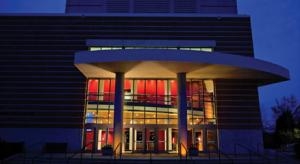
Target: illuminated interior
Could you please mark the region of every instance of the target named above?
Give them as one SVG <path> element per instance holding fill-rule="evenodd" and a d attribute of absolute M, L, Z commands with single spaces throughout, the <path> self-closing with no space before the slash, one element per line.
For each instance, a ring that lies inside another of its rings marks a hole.
<path fill-rule="evenodd" d="M 91 51 L 108 50 L 113 50 L 130 49 L 161 49 L 178 50 L 183 50 L 196 51 L 213 52 L 213 48 L 207 47 L 139 47 L 135 46 L 137 47 L 90 47 L 89 50 Z"/>
<path fill-rule="evenodd" d="M 177 123 L 178 125 L 177 104 L 177 81 L 173 79 L 126 79 L 124 82 L 124 99 L 123 122 L 124 131 L 123 144 L 123 152 L 141 152 L 153 150 L 160 152 L 178 152 L 178 147 L 177 138 L 178 134 Z M 115 79 L 94 79 L 88 79 L 87 88 L 85 123 L 86 127 L 85 134 L 85 144 L 93 143 L 96 137 L 97 146 L 97 150 L 101 150 L 102 145 L 113 143 L 113 123 L 114 109 Z M 187 101 L 187 122 L 189 130 L 188 134 L 189 140 L 188 145 L 196 144 L 199 151 L 204 151 L 204 147 L 208 147 L 208 142 L 212 139 L 210 130 L 216 132 L 215 127 L 216 122 L 215 113 L 214 84 L 212 80 L 206 80 L 190 79 L 186 81 Z M 215 149 L 217 145 L 217 138 L 215 133 L 211 143 Z M 92 149 L 92 146 L 87 147 L 87 149 Z M 207 133 L 206 137 L 203 133 Z"/>

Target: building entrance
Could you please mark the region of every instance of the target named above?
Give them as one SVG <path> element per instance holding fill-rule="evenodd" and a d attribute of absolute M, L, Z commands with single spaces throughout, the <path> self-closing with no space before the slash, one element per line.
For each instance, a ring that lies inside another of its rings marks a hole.
<path fill-rule="evenodd" d="M 124 135 L 124 152 L 134 152 L 132 153 L 139 152 L 143 153 L 152 152 L 168 152 L 177 151 L 177 136 L 178 134 L 177 129 L 168 128 L 148 127 L 139 127 L 135 128 L 131 127 L 129 128 L 125 128 Z"/>
<path fill-rule="evenodd" d="M 178 100 L 177 81 L 173 79 L 124 79 L 124 101 L 122 113 L 118 111 L 122 116 L 123 127 L 122 132 L 118 132 L 118 140 L 122 145 L 122 152 L 127 153 L 144 153 L 151 152 L 164 153 L 162 152 L 174 153 L 178 153 L 178 116 L 178 109 L 177 102 Z M 101 151 L 102 147 L 106 145 L 113 145 L 114 141 L 114 123 L 119 124 L 122 122 L 115 122 L 114 118 L 115 112 L 114 106 L 115 90 L 116 86 L 115 79 L 88 79 L 86 104 L 84 144 L 87 151 Z M 188 133 L 187 149 L 190 145 L 197 147 L 199 151 L 213 150 L 217 150 L 217 138 L 215 116 L 215 111 L 214 84 L 212 80 L 204 80 L 190 79 L 186 81 L 187 95 L 187 119 L 188 131 L 183 133 Z"/>

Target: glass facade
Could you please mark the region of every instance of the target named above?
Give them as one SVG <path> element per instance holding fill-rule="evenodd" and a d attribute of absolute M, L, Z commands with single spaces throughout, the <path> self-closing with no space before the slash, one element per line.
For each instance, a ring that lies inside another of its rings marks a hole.
<path fill-rule="evenodd" d="M 178 147 L 177 138 L 178 134 L 177 83 L 176 79 L 125 79 L 124 84 L 123 133 L 123 146 L 122 150 L 125 152 L 143 152 L 148 151 L 165 152 L 178 151 Z M 100 150 L 103 145 L 113 143 L 113 127 L 115 84 L 115 79 L 98 79 L 88 79 L 87 83 L 85 125 L 85 144 L 90 146 L 86 146 L 86 150 Z M 189 145 L 196 144 L 200 151 L 204 151 L 208 148 L 217 147 L 217 135 L 215 126 L 216 122 L 215 113 L 214 84 L 212 80 L 187 79 L 186 83 L 187 99 L 187 118 Z"/>

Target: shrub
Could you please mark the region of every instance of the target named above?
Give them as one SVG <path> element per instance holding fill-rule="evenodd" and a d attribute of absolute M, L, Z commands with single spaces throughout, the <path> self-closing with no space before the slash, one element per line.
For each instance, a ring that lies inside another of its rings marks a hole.
<path fill-rule="evenodd" d="M 300 159 L 300 143 L 296 143 L 294 147 L 294 149 L 296 157 Z"/>

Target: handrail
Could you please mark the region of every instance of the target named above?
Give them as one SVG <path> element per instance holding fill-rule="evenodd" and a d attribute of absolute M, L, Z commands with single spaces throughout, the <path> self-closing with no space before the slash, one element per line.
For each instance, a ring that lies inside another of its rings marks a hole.
<path fill-rule="evenodd" d="M 263 154 L 260 153 L 255 151 L 256 150 L 253 150 L 250 148 L 244 145 L 237 143 L 235 143 L 234 148 L 235 158 L 237 155 L 237 146 L 238 146 L 246 150 L 247 152 L 248 150 L 250 163 L 252 163 L 252 156 L 253 154 L 259 156 L 264 160 L 266 159 L 269 160 L 269 158 Z"/>
<path fill-rule="evenodd" d="M 232 164 L 234 163 L 234 159 L 232 158 L 227 154 L 223 152 L 219 149 L 217 149 L 218 153 L 218 159 L 220 164 L 221 160 L 221 155 L 222 155 L 227 158 L 227 159 L 231 161 Z"/>
<path fill-rule="evenodd" d="M 69 158 L 68 157 L 67 163 L 70 163 L 68 162 L 78 154 L 80 153 L 80 164 L 82 161 L 82 152 L 85 151 L 85 148 L 94 142 L 92 141 L 87 143 L 79 150 L 81 151 L 73 153 Z"/>
<path fill-rule="evenodd" d="M 186 153 L 185 156 L 186 161 L 188 156 L 188 151 L 184 144 L 180 143 L 179 144 L 179 149 L 178 154 L 179 152 L 180 161 L 182 159 L 181 150 L 181 145 L 183 147 Z"/>
<path fill-rule="evenodd" d="M 40 142 L 33 143 L 28 146 L 27 149 L 30 150 L 30 148 L 33 148 L 39 144 L 42 144 L 44 142 L 42 141 L 38 141 Z M 24 161 L 22 162 L 26 163 L 25 160 L 26 162 L 27 156 L 27 152 L 28 151 L 24 150 L 24 160 L 23 158 Z M 40 155 L 44 153 L 39 153 L 39 154 L 33 157 L 32 158 L 32 162 L 34 162 L 34 158 L 35 159 Z M 25 146 L 24 144 L 24 148 L 25 150 Z"/>
<path fill-rule="evenodd" d="M 150 164 L 152 164 L 152 151 L 151 144 L 148 142 L 147 142 L 149 150 L 150 150 L 149 153 L 149 158 Z"/>
<path fill-rule="evenodd" d="M 114 160 L 116 160 L 116 156 L 117 156 L 116 152 L 119 147 L 120 147 L 119 158 L 120 160 L 122 155 L 121 143 L 120 141 L 116 147 L 113 152 Z"/>
<path fill-rule="evenodd" d="M 252 162 L 252 150 L 249 148 L 241 144 L 237 143 L 235 143 L 234 146 L 234 153 L 236 158 L 237 156 L 237 148 L 238 146 L 246 150 L 247 152 L 248 150 L 249 156 L 249 160 L 251 164 Z"/>
<path fill-rule="evenodd" d="M 294 163 L 290 160 L 292 159 L 290 158 L 285 154 L 279 153 L 279 150 L 278 152 L 279 149 L 276 149 L 275 154 L 276 152 L 275 157 L 276 163 L 280 163 L 281 162 L 277 160 L 281 159 L 285 159 L 283 160 L 287 163 Z M 280 159 L 279 157 L 280 155 Z"/>
<path fill-rule="evenodd" d="M 18 155 L 19 154 L 23 154 L 23 164 L 25 162 L 26 158 L 25 144 L 24 140 L 23 142 L 19 142 L 17 143 L 22 143 L 23 144 L 21 152 L 19 153 L 14 154 L 5 158 L 1 160 L 0 159 L 0 164 L 3 162 L 4 163 L 8 162 L 9 161 L 14 160 L 14 157 L 15 159 Z"/>

